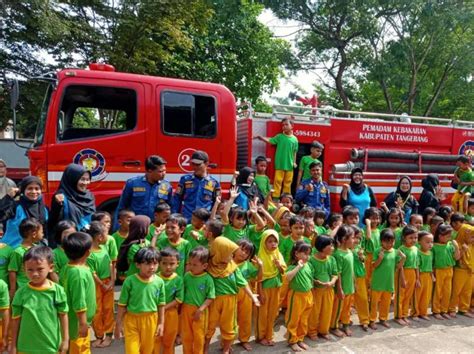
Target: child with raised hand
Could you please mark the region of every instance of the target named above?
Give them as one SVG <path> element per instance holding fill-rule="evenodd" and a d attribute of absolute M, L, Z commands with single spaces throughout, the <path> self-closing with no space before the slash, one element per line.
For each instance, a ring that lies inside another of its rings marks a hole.
<path fill-rule="evenodd" d="M 131 219 L 135 216 L 135 214 L 132 210 L 126 209 L 122 209 L 121 211 L 120 209 L 118 216 L 118 220 L 119 228 L 112 235 L 116 243 L 117 249 L 119 251 L 121 246 L 128 236 L 129 232 L 129 228 Z"/>
<path fill-rule="evenodd" d="M 198 246 L 202 246 L 206 247 L 208 244 L 206 239 L 204 236 L 204 227 L 206 223 L 210 218 L 210 213 L 207 209 L 203 208 L 198 208 L 192 212 L 191 223 L 187 225 L 184 232 L 182 237 L 190 243 L 191 250 Z"/>
<path fill-rule="evenodd" d="M 151 242 L 153 237 L 155 234 L 157 229 L 161 230 L 158 234 L 157 239 L 159 240 L 166 237 L 165 231 L 165 226 L 166 220 L 170 217 L 171 213 L 171 209 L 170 205 L 165 202 L 161 202 L 155 206 L 153 223 L 150 225 L 148 233 L 146 239 Z"/>
<path fill-rule="evenodd" d="M 53 271 L 49 275 L 50 279 L 59 284 L 59 276 L 63 268 L 69 261 L 62 247 L 62 242 L 65 237 L 72 233 L 77 231 L 74 222 L 67 220 L 63 220 L 57 223 L 55 230 L 55 240 L 57 247 L 53 251 L 53 260 L 54 266 Z"/>
<path fill-rule="evenodd" d="M 334 249 L 334 240 L 328 236 L 322 235 L 316 239 L 315 247 L 318 252 L 310 258 L 309 263 L 312 268 L 313 276 L 313 305 L 308 324 L 308 335 L 311 340 L 315 341 L 320 336 L 329 340 L 329 333 L 331 317 L 334 300 L 334 286 L 338 278 L 337 273 L 338 273 L 336 261 L 332 256 Z"/>
<path fill-rule="evenodd" d="M 434 275 L 433 272 L 433 255 L 432 251 L 434 239 L 432 234 L 426 231 L 420 231 L 418 234 L 418 242 L 419 246 L 418 259 L 419 283 L 415 290 L 415 311 L 413 315 L 424 320 L 431 320 L 428 316 L 428 307 L 431 301 L 433 290 Z"/>
<path fill-rule="evenodd" d="M 388 229 L 383 229 L 380 235 L 380 239 L 381 247 L 374 250 L 373 272 L 371 280 L 370 322 L 369 327 L 374 330 L 378 329 L 375 323 L 377 319 L 377 314 L 381 325 L 387 328 L 391 327 L 387 322 L 389 314 L 391 299 L 394 289 L 395 270 L 403 268 L 403 263 L 405 259 L 405 255 L 400 251 L 397 252 L 393 247 L 395 242 L 395 237 L 392 230 Z"/>
<path fill-rule="evenodd" d="M 452 289 L 453 271 L 453 267 L 460 258 L 460 251 L 457 243 L 455 240 L 451 241 L 451 234 L 453 230 L 451 226 L 442 224 L 438 226 L 438 227 L 434 236 L 434 245 L 432 250 L 433 254 L 433 266 L 435 274 L 435 287 L 432 302 L 432 312 L 435 318 L 439 320 L 447 319 L 451 318 L 448 312 Z"/>
<path fill-rule="evenodd" d="M 411 322 L 407 319 L 410 313 L 410 306 L 412 306 L 416 287 L 420 285 L 418 258 L 418 249 L 416 246 L 418 238 L 418 230 L 409 225 L 403 228 L 402 233 L 402 244 L 398 250 L 406 256 L 402 268 L 396 270 L 395 277 L 395 286 L 394 309 L 395 322 L 403 326 L 407 325 Z M 412 307 L 412 313 L 416 309 Z"/>
<path fill-rule="evenodd" d="M 177 337 L 179 329 L 179 318 L 178 309 L 183 300 L 184 293 L 183 284 L 183 279 L 176 272 L 180 259 L 179 253 L 175 250 L 171 248 L 166 248 L 160 251 L 159 276 L 164 282 L 165 286 L 166 304 L 164 307 L 165 324 L 162 337 L 156 337 L 154 349 L 154 354 L 159 354 L 163 351 L 163 354 L 175 354 L 175 341 Z"/>
<path fill-rule="evenodd" d="M 371 207 L 366 210 L 364 215 L 365 227 L 364 231 L 365 235 L 364 243 L 364 247 L 366 254 L 366 261 L 365 265 L 366 269 L 366 280 L 368 288 L 370 288 L 370 284 L 373 268 L 373 260 L 376 255 L 375 250 L 381 247 L 379 224 L 380 226 L 381 214 L 380 210 L 374 207 Z"/>
<path fill-rule="evenodd" d="M 222 341 L 222 350 L 224 354 L 229 354 L 231 351 L 231 346 L 236 334 L 235 329 L 237 301 L 237 295 L 242 288 L 257 307 L 260 305 L 256 295 L 253 294 L 246 280 L 243 276 L 238 266 L 233 260 L 234 254 L 239 248 L 235 243 L 223 237 L 218 237 L 210 247 L 210 255 L 208 272 L 213 279 L 215 288 L 215 298 L 209 308 L 209 320 L 204 352 L 207 353 L 209 345 L 217 327 L 219 327 Z"/>
<path fill-rule="evenodd" d="M 250 219 L 251 223 L 248 228 L 248 238 L 253 244 L 255 248 L 255 253 L 257 253 L 259 248 L 262 235 L 265 230 L 270 228 L 273 229 L 277 226 L 276 222 L 267 210 L 261 204 L 257 206 L 254 200 L 251 204 L 249 211 Z M 254 211 L 256 206 L 256 212 Z"/>
<path fill-rule="evenodd" d="M 43 239 L 43 228 L 40 222 L 33 218 L 28 218 L 22 220 L 19 226 L 19 232 L 24 241 L 12 252 L 9 264 L 8 266 L 9 278 L 10 298 L 12 299 L 17 289 L 21 288 L 23 286 L 28 284 L 29 280 L 25 272 L 23 260 L 24 254 L 32 247 Z"/>
<path fill-rule="evenodd" d="M 121 291 L 118 306 L 117 320 L 115 330 L 115 338 L 119 339 L 123 332 L 125 340 L 125 354 L 133 353 L 152 354 L 154 349 L 155 337 L 162 337 L 164 328 L 165 285 L 162 279 L 156 275 L 159 263 L 159 252 L 155 249 L 150 247 L 146 247 L 139 250 L 135 255 L 134 260 L 138 269 L 138 273 L 127 277 L 124 282 Z"/>
<path fill-rule="evenodd" d="M 112 261 L 106 247 L 107 239 L 107 230 L 105 226 L 98 221 L 92 221 L 87 232 L 92 238 L 92 243 L 91 252 L 86 262 L 93 273 L 96 290 L 96 313 L 93 319 L 92 324 L 96 339 L 90 344 L 94 348 L 104 348 L 110 346 L 112 342 L 112 338 L 114 327 L 114 292 L 115 276 Z"/>
<path fill-rule="evenodd" d="M 289 283 L 289 292 L 288 296 L 289 304 L 288 309 L 285 315 L 285 319 L 287 330 L 287 337 L 289 345 L 293 351 L 298 352 L 309 348 L 304 339 L 308 332 L 308 321 L 313 305 L 313 297 L 312 293 L 313 283 L 313 274 L 312 269 L 308 262 L 311 255 L 311 246 L 303 241 L 297 241 L 294 246 L 291 253 L 291 264 L 288 268 L 286 275 Z"/>
<path fill-rule="evenodd" d="M 206 272 L 209 260 L 209 251 L 200 245 L 189 253 L 187 268 L 188 270 L 184 276 L 183 281 L 184 294 L 183 303 L 181 309 L 181 334 L 184 354 L 204 354 L 205 337 L 208 321 L 208 308 L 215 297 L 215 290 L 213 278 Z"/>
<path fill-rule="evenodd" d="M 38 246 L 29 249 L 24 256 L 25 269 L 29 280 L 28 285 L 18 289 L 12 303 L 12 336 L 11 353 L 21 352 L 26 353 L 67 353 L 69 338 L 68 317 L 67 319 L 68 305 L 64 288 L 48 279 L 48 275 L 53 271 L 53 255 L 50 247 Z"/>
<path fill-rule="evenodd" d="M 69 312 L 68 311 L 69 333 L 69 353 L 90 353 L 90 345 L 89 328 L 96 311 L 96 306 L 95 285 L 91 270 L 87 265 L 87 261 L 92 245 L 92 238 L 88 234 L 81 232 L 74 232 L 63 239 L 62 246 L 69 260 L 68 264 L 63 268 L 60 277 L 61 284 L 64 288 L 66 293 Z"/>
<path fill-rule="evenodd" d="M 338 268 L 338 278 L 336 284 L 336 292 L 331 319 L 331 333 L 338 337 L 348 336 L 352 336 L 352 332 L 349 327 L 351 322 L 351 307 L 355 291 L 354 282 L 354 256 L 352 252 L 354 245 L 354 229 L 350 226 L 346 225 L 342 225 L 337 232 L 335 237 L 337 248 L 333 255 Z M 340 324 L 342 324 L 342 332 L 340 329 Z"/>
<path fill-rule="evenodd" d="M 365 264 L 365 253 L 361 243 L 363 239 L 362 232 L 359 227 L 355 225 L 351 225 L 351 227 L 354 231 L 354 246 L 352 251 L 354 258 L 355 293 L 354 294 L 354 305 L 356 309 L 360 326 L 364 331 L 368 331 L 369 317 L 369 306 L 367 286 L 365 279 L 366 275 Z"/>
<path fill-rule="evenodd" d="M 239 248 L 235 252 L 233 258 L 244 278 L 251 284 L 254 282 L 260 282 L 262 278 L 262 261 L 255 256 L 255 246 L 248 239 L 241 239 L 238 243 Z M 247 351 L 253 350 L 249 343 L 252 329 L 253 309 L 252 299 L 245 292 L 244 288 L 240 288 L 237 298 L 237 314 L 238 338 L 243 348 Z M 251 285 L 251 289 L 256 287 Z"/>
<path fill-rule="evenodd" d="M 258 310 L 257 317 L 257 330 L 256 336 L 258 341 L 265 346 L 272 346 L 276 344 L 273 340 L 274 332 L 274 324 L 278 314 L 280 302 L 280 289 L 282 285 L 282 275 L 286 269 L 286 265 L 282 256 L 278 248 L 279 239 L 278 234 L 275 230 L 270 229 L 263 232 L 258 253 L 258 258 L 263 262 L 262 271 L 262 282 L 258 284 L 258 290 L 261 305 Z"/>
<path fill-rule="evenodd" d="M 223 211 L 222 216 L 222 221 L 224 225 L 223 236 L 234 242 L 238 242 L 241 238 L 246 238 L 248 230 L 247 229 L 247 214 L 246 210 L 241 207 L 236 207 L 232 208 L 233 203 L 239 194 L 237 186 L 230 189 L 230 198 L 227 202 Z"/>

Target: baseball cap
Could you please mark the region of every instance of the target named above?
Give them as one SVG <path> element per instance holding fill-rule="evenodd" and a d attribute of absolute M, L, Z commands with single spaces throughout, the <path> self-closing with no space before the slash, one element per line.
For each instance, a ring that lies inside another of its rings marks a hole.
<path fill-rule="evenodd" d="M 191 158 L 191 162 L 197 164 L 205 163 L 209 161 L 209 158 L 207 153 L 203 151 L 199 150 L 197 150 L 192 154 Z"/>

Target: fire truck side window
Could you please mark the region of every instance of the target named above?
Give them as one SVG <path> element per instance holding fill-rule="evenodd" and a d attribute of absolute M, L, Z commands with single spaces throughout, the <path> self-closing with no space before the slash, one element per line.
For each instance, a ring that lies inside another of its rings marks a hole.
<path fill-rule="evenodd" d="M 162 126 L 165 134 L 174 135 L 183 135 L 199 137 L 214 137 L 216 133 L 216 106 L 215 99 L 210 96 L 199 95 L 186 93 L 169 92 L 165 92 L 161 94 L 162 116 Z"/>
<path fill-rule="evenodd" d="M 84 86 L 72 85 L 65 89 L 58 118 L 58 138 L 62 141 L 114 134 L 120 133 L 131 130 L 135 127 L 137 119 L 137 104 L 136 91 L 129 89 L 110 87 Z"/>

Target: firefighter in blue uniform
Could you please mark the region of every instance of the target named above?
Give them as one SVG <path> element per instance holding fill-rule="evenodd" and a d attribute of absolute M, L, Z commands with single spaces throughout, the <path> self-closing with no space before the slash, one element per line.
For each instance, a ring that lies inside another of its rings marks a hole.
<path fill-rule="evenodd" d="M 330 196 L 328 184 L 321 179 L 322 171 L 322 166 L 320 162 L 314 162 L 309 165 L 311 175 L 310 179 L 303 180 L 300 184 L 297 189 L 295 198 L 296 202 L 305 205 L 324 210 L 327 219 L 330 212 Z"/>
<path fill-rule="evenodd" d="M 210 211 L 217 197 L 221 191 L 219 182 L 213 177 L 209 175 L 207 171 L 209 162 L 209 158 L 207 152 L 196 150 L 191 157 L 191 163 L 195 173 L 182 176 L 179 182 L 175 193 L 173 197 L 172 208 L 172 213 L 182 213 L 186 219 L 190 222 L 193 211 L 199 208 L 204 208 Z"/>
<path fill-rule="evenodd" d="M 118 227 L 117 218 L 119 211 L 123 209 L 130 209 L 137 215 L 147 215 L 153 222 L 154 218 L 154 210 L 156 205 L 160 203 L 165 202 L 171 205 L 172 197 L 172 188 L 171 183 L 164 179 L 166 174 L 166 162 L 162 157 L 155 155 L 150 155 L 145 161 L 145 175 L 133 177 L 127 180 L 122 193 L 115 215 L 115 220 L 114 224 L 116 229 Z"/>

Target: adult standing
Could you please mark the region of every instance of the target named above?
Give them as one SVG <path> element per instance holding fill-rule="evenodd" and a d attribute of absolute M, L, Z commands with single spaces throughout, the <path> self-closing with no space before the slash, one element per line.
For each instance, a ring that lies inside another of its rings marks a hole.
<path fill-rule="evenodd" d="M 360 168 L 354 168 L 351 172 L 351 180 L 349 184 L 344 184 L 341 192 L 340 199 L 340 205 L 342 209 L 347 205 L 351 205 L 359 210 L 359 225 L 362 226 L 363 224 L 363 217 L 366 209 L 377 206 L 377 202 L 375 198 L 374 194 L 372 190 L 369 186 L 364 183 L 363 178 L 363 170 Z"/>
<path fill-rule="evenodd" d="M 151 155 L 145 159 L 145 175 L 137 176 L 131 178 L 127 180 L 120 198 L 115 215 L 115 228 L 118 227 L 117 220 L 118 213 L 124 209 L 130 209 L 137 215 L 144 215 L 149 216 L 150 220 L 154 220 L 155 207 L 160 203 L 164 202 L 171 205 L 172 199 L 172 187 L 169 181 L 165 180 L 166 170 L 166 162 L 162 157 L 155 155 Z"/>
<path fill-rule="evenodd" d="M 179 182 L 175 193 L 173 197 L 172 206 L 172 212 L 176 213 L 181 212 L 190 223 L 193 211 L 199 208 L 203 208 L 210 211 L 218 195 L 220 195 L 221 189 L 219 182 L 213 177 L 208 174 L 208 170 L 209 158 L 207 153 L 203 151 L 197 150 L 191 155 L 191 164 L 195 173 L 183 175 Z"/>
<path fill-rule="evenodd" d="M 264 198 L 254 181 L 255 179 L 255 172 L 252 168 L 248 167 L 243 167 L 239 172 L 239 174 L 236 179 L 236 186 L 238 187 L 239 193 L 238 197 L 235 199 L 235 203 L 247 211 L 249 208 L 249 202 L 257 198 L 259 203 L 264 203 Z"/>
<path fill-rule="evenodd" d="M 14 181 L 7 177 L 7 167 L 6 162 L 2 159 L 0 159 L 0 199 L 2 199 L 8 194 L 12 195 L 14 196 L 17 192 L 18 191 L 16 187 L 17 187 Z"/>
<path fill-rule="evenodd" d="M 325 211 L 326 219 L 330 212 L 330 194 L 328 184 L 321 179 L 322 171 L 322 164 L 319 162 L 312 162 L 309 167 L 311 178 L 303 180 L 298 187 L 295 198 L 297 203 L 301 203 L 314 208 L 319 208 Z"/>
<path fill-rule="evenodd" d="M 436 210 L 438 210 L 440 206 L 440 201 L 442 198 L 442 192 L 441 188 L 439 184 L 439 178 L 437 174 L 430 174 L 423 178 L 421 183 L 423 188 L 422 192 L 419 199 L 419 206 L 418 211 L 422 214 L 424 210 L 428 207 L 432 207 Z"/>
<path fill-rule="evenodd" d="M 417 214 L 419 205 L 417 200 L 415 198 L 411 193 L 412 189 L 412 183 L 411 179 L 407 176 L 402 176 L 399 181 L 396 190 L 390 193 L 385 197 L 384 202 L 388 209 L 395 208 L 400 208 L 404 213 L 406 223 L 409 223 L 410 217 L 413 214 Z"/>

